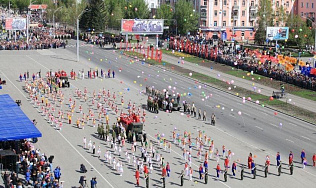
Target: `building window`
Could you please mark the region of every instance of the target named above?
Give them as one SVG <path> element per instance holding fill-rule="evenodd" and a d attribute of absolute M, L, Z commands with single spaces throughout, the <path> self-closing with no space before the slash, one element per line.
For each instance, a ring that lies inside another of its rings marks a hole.
<path fill-rule="evenodd" d="M 301 16 L 304 16 L 304 14 L 305 13 L 301 12 Z"/>
<path fill-rule="evenodd" d="M 245 26 L 245 21 L 242 21 L 242 26 Z"/>
<path fill-rule="evenodd" d="M 224 0 L 223 3 L 223 5 L 227 5 L 227 0 Z"/>
<path fill-rule="evenodd" d="M 276 11 L 276 16 L 279 16 L 279 11 Z"/>
<path fill-rule="evenodd" d="M 314 3 L 313 2 L 311 6 L 312 6 L 313 9 L 314 7 Z"/>
<path fill-rule="evenodd" d="M 242 1 L 242 6 L 245 6 L 245 0 Z"/>
<path fill-rule="evenodd" d="M 207 0 L 204 0 L 204 4 L 206 7 L 207 3 Z"/>
<path fill-rule="evenodd" d="M 202 27 L 206 27 L 206 21 L 202 21 Z"/>
<path fill-rule="evenodd" d="M 289 11 L 286 11 L 286 14 L 289 15 Z"/>
<path fill-rule="evenodd" d="M 278 26 L 279 25 L 279 21 L 276 21 L 276 25 Z"/>
<path fill-rule="evenodd" d="M 214 10 L 214 16 L 217 16 L 217 10 Z"/>
<path fill-rule="evenodd" d="M 234 21 L 234 26 L 237 26 L 237 21 Z"/>
<path fill-rule="evenodd" d="M 217 21 L 214 21 L 214 26 L 217 26 Z"/>
<path fill-rule="evenodd" d="M 154 8 L 154 3 L 151 3 L 151 8 Z"/>
<path fill-rule="evenodd" d="M 253 32 L 250 32 L 250 36 L 253 36 Z"/>
<path fill-rule="evenodd" d="M 217 6 L 218 4 L 218 0 L 214 0 L 214 5 Z"/>
<path fill-rule="evenodd" d="M 234 6 L 237 6 L 237 1 L 234 1 Z"/>
<path fill-rule="evenodd" d="M 289 7 L 289 1 L 286 2 L 286 7 Z"/>
<path fill-rule="evenodd" d="M 253 26 L 253 22 L 250 22 L 250 26 Z"/>
<path fill-rule="evenodd" d="M 244 37 L 244 31 L 241 31 L 241 36 Z"/>
<path fill-rule="evenodd" d="M 254 6 L 254 1 L 251 1 L 251 6 Z"/>
<path fill-rule="evenodd" d="M 277 7 L 279 7 L 279 1 L 277 1 L 276 4 Z"/>
<path fill-rule="evenodd" d="M 226 14 L 226 10 L 223 10 L 223 15 L 225 18 Z"/>
<path fill-rule="evenodd" d="M 306 8 L 309 8 L 309 3 L 307 2 L 306 4 Z"/>
<path fill-rule="evenodd" d="M 223 21 L 223 26 L 226 26 L 226 21 Z"/>
<path fill-rule="evenodd" d="M 304 8 L 304 4 L 305 3 L 301 2 L 301 8 Z"/>
<path fill-rule="evenodd" d="M 245 16 L 245 11 L 242 11 L 242 16 Z"/>

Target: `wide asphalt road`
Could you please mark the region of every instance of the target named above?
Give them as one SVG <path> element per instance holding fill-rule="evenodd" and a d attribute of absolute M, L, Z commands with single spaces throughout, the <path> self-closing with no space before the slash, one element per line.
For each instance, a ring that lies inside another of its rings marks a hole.
<path fill-rule="evenodd" d="M 83 131 L 70 126 L 65 126 L 62 131 L 56 131 L 47 124 L 36 110 L 23 98 L 22 83 L 16 81 L 20 72 L 28 71 L 33 72 L 40 69 L 44 72 L 50 69 L 54 70 L 63 69 L 68 72 L 72 69 L 77 71 L 82 69 L 86 71 L 90 68 L 108 69 L 115 70 L 117 75 L 117 79 L 91 80 L 83 80 L 71 81 L 72 88 L 63 90 L 67 97 L 74 93 L 74 89 L 87 87 L 90 93 L 103 87 L 123 93 L 125 102 L 130 99 L 140 105 L 146 103 L 146 96 L 140 93 L 145 90 L 145 85 L 152 86 L 158 89 L 166 89 L 170 87 L 169 92 L 175 91 L 187 95 L 181 98 L 191 103 L 194 101 L 197 108 L 206 109 L 209 118 L 214 111 L 217 117 L 217 122 L 215 127 L 177 112 L 172 114 L 161 112 L 157 115 L 148 112 L 145 129 L 151 140 L 159 132 L 165 134 L 168 139 L 175 126 L 180 134 L 185 130 L 192 132 L 194 138 L 197 134 L 196 130 L 202 130 L 215 141 L 215 147 L 219 149 L 224 145 L 235 153 L 234 159 L 245 165 L 249 151 L 257 155 L 255 159 L 257 164 L 263 165 L 265 156 L 270 155 L 271 163 L 275 164 L 275 154 L 279 150 L 283 162 L 287 163 L 287 155 L 291 149 L 294 153 L 294 159 L 299 163 L 301 150 L 305 149 L 309 164 L 311 164 L 311 156 L 316 151 L 315 140 L 316 130 L 314 126 L 300 121 L 294 118 L 279 114 L 275 115 L 274 111 L 246 101 L 244 104 L 242 99 L 197 82 L 191 79 L 166 70 L 162 67 L 153 66 L 140 62 L 132 62 L 117 51 L 82 45 L 80 49 L 81 59 L 79 63 L 75 62 L 75 48 L 70 47 L 65 50 L 61 49 L 54 50 L 10 52 L 1 53 L 0 61 L 2 65 L 0 73 L 2 79 L 7 79 L 8 84 L 1 93 L 9 92 L 14 99 L 22 99 L 22 109 L 31 119 L 36 118 L 43 137 L 37 145 L 46 153 L 55 155 L 55 164 L 62 166 L 62 178 L 65 182 L 66 187 L 77 184 L 80 173 L 76 172 L 80 163 L 85 163 L 89 170 L 88 177 L 97 176 L 100 187 L 134 187 L 135 178 L 133 177 L 134 171 L 132 166 L 125 167 L 123 178 L 117 175 L 109 166 L 86 151 L 82 149 L 82 136 L 91 137 L 99 145 L 105 144 L 94 137 L 96 128 L 88 127 Z M 276 170 L 275 166 L 270 167 L 271 175 L 266 179 L 262 178 L 262 168 L 258 167 L 258 180 L 251 180 L 247 169 L 245 181 L 240 181 L 229 178 L 228 182 L 214 180 L 216 162 L 211 160 L 209 164 L 210 183 L 217 187 L 236 187 L 257 186 L 261 187 L 274 186 L 290 187 L 305 186 L 311 187 L 315 182 L 316 169 L 309 166 L 302 170 L 302 165 L 297 163 L 293 177 L 288 174 L 287 166 L 283 165 L 285 174 L 280 177 L 275 176 Z M 178 174 L 183 168 L 182 151 L 173 144 L 171 153 L 162 152 L 165 160 L 171 163 L 172 176 L 167 181 L 167 187 L 177 187 L 179 183 Z M 192 186 L 207 187 L 199 182 L 196 170 L 203 161 L 196 158 L 196 150 L 193 154 L 194 179 L 196 183 L 185 181 L 185 187 Z M 151 175 L 151 187 L 160 187 L 159 172 L 159 167 L 156 172 Z M 115 119 L 115 115 L 111 115 L 111 124 Z M 223 169 L 223 161 L 219 161 Z"/>

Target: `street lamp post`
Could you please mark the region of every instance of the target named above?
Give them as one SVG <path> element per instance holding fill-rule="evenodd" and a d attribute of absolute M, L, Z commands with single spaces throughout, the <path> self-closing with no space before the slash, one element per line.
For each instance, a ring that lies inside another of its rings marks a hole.
<path fill-rule="evenodd" d="M 316 25 L 313 21 L 313 20 L 308 17 L 301 16 L 301 17 L 306 19 L 310 21 L 311 21 L 312 25 L 315 24 L 315 27 Z M 316 27 L 315 28 L 315 40 L 314 47 L 314 51 L 316 51 Z"/>
<path fill-rule="evenodd" d="M 63 7 L 62 5 L 61 7 L 57 8 L 53 13 L 53 23 L 54 35 L 56 35 L 55 22 L 55 13 Z"/>
<path fill-rule="evenodd" d="M 78 16 L 76 20 L 77 26 L 76 33 L 77 31 L 77 40 L 76 42 L 77 46 L 76 44 L 77 48 L 77 62 L 79 62 L 79 20 L 83 13 L 84 13 L 88 10 L 83 10 Z"/>

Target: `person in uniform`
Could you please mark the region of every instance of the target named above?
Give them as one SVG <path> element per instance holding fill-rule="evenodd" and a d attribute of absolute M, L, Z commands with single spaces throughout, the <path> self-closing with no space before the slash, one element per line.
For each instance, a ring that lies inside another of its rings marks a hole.
<path fill-rule="evenodd" d="M 147 174 L 149 173 L 145 174 L 146 186 L 146 188 L 149 188 L 149 174 Z"/>
<path fill-rule="evenodd" d="M 251 165 L 251 172 L 253 175 L 253 179 L 256 179 L 256 167 L 254 161 L 255 160 L 252 160 Z"/>
<path fill-rule="evenodd" d="M 184 182 L 184 170 L 182 170 L 179 177 L 180 179 L 180 186 L 183 186 Z"/>
<path fill-rule="evenodd" d="M 242 165 L 241 170 L 241 180 L 243 180 L 244 167 Z"/>
<path fill-rule="evenodd" d="M 205 181 L 205 184 L 209 183 L 208 182 L 208 169 L 205 169 L 205 179 L 204 177 Z"/>
<path fill-rule="evenodd" d="M 135 175 L 136 181 L 136 185 L 139 186 L 139 182 L 140 174 L 138 169 L 136 169 Z"/>

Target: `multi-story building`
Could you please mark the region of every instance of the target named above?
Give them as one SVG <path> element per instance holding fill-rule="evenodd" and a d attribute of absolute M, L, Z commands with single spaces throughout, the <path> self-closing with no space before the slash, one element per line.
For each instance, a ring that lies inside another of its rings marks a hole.
<path fill-rule="evenodd" d="M 297 14 L 304 18 L 309 18 L 315 22 L 316 14 L 316 0 L 296 0 L 296 10 L 297 8 L 296 14 Z"/>
<path fill-rule="evenodd" d="M 207 38 L 213 37 L 214 35 L 219 37 L 225 40 L 230 40 L 247 41 L 254 40 L 255 32 L 257 26 L 257 22 L 258 18 L 257 14 L 259 7 L 260 0 L 201 0 L 200 13 L 200 27 L 201 33 Z M 269 14 L 272 14 L 276 16 L 274 23 L 277 25 L 284 25 L 285 20 L 278 20 L 277 17 L 279 17 L 280 12 L 279 11 L 282 5 L 286 15 L 291 15 L 294 1 L 290 0 L 271 0 L 273 12 Z"/>

